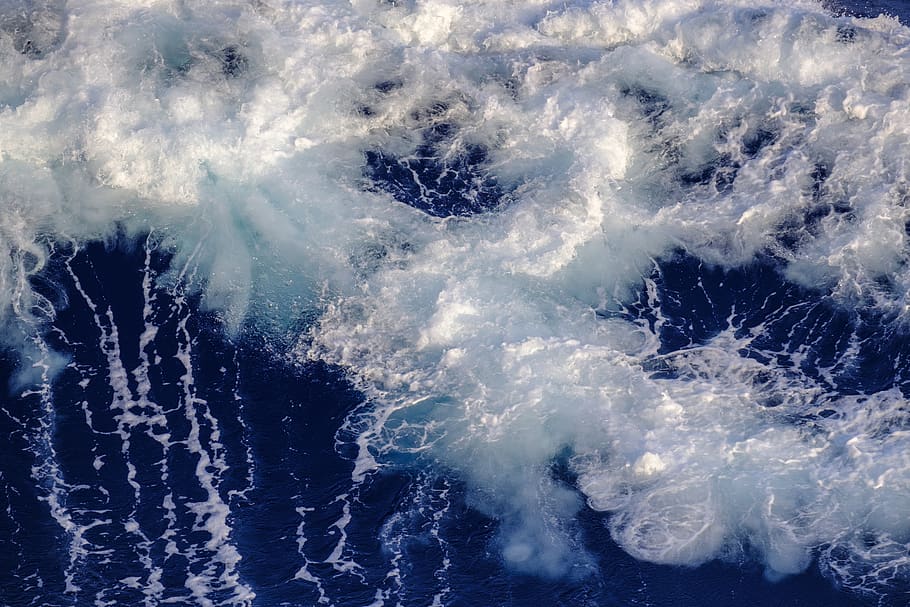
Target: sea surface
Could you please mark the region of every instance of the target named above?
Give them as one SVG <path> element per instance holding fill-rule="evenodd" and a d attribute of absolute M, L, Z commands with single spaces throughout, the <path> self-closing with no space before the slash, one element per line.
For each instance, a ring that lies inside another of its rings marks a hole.
<path fill-rule="evenodd" d="M 910 4 L 900 0 L 840 2 L 804 0 L 0 0 L 0 606 L 158 605 L 347 607 L 900 606 L 910 604 L 910 31 Z"/>

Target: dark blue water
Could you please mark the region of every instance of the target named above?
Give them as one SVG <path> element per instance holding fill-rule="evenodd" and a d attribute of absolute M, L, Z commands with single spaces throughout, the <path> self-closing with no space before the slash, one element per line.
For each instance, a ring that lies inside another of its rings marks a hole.
<path fill-rule="evenodd" d="M 221 454 L 224 466 L 213 474 L 217 492 L 230 511 L 231 543 L 243 557 L 234 571 L 262 605 L 316 605 L 321 595 L 332 605 L 367 605 L 386 592 L 389 604 L 428 605 L 439 595 L 445 605 L 818 605 L 866 605 L 862 597 L 839 591 L 815 570 L 774 583 L 766 580 L 755 561 L 715 562 L 693 569 L 653 565 L 630 558 L 612 542 L 605 524 L 608 515 L 584 509 L 577 519 L 577 532 L 597 561 L 594 568 L 558 580 L 517 574 L 504 566 L 495 543 L 498 523 L 470 507 L 462 480 L 442 469 L 419 465 L 388 468 L 358 486 L 351 481 L 355 449 L 344 423 L 363 400 L 339 372 L 320 364 L 299 367 L 281 363 L 276 351 L 253 331 L 228 340 L 211 314 L 199 310 L 197 299 L 156 288 L 156 352 L 165 362 L 153 366 L 150 397 L 164 407 L 162 424 L 143 423 L 127 428 L 113 388 L 103 378 L 110 366 L 97 344 L 107 323 L 103 314 L 100 328 L 72 276 L 98 309 L 113 313 L 121 346 L 119 358 L 126 370 L 142 366 L 138 346 L 143 330 L 143 276 L 167 265 L 167 257 L 152 255 L 148 271 L 143 243 L 121 242 L 113 247 L 90 245 L 65 264 L 62 254 L 51 267 L 62 308 L 46 339 L 69 359 L 66 369 L 48 386 L 54 395 L 48 411 L 39 394 L 20 396 L 14 390 L 4 399 L 0 428 L 7 441 L 0 467 L 4 488 L 0 496 L 0 601 L 6 605 L 79 605 L 95 594 L 118 604 L 141 604 L 146 597 L 117 580 L 146 575 L 142 560 L 159 569 L 162 589 L 154 601 L 192 602 L 186 583 L 188 575 L 209 575 L 208 601 L 232 603 L 238 599 L 236 586 L 220 578 L 228 569 L 203 547 L 211 540 L 187 505 L 209 499 L 195 471 L 200 456 L 186 444 L 192 429 L 181 378 L 186 372 L 174 355 L 191 344 L 195 411 L 202 446 L 213 459 Z M 662 261 L 656 273 L 669 322 L 660 335 L 667 351 L 708 340 L 735 306 L 745 328 L 812 296 L 782 280 L 769 259 L 726 274 L 680 255 Z M 841 334 L 859 321 L 821 301 L 778 317 L 764 347 L 785 352 L 796 325 L 807 327 L 795 339 L 813 345 L 813 356 L 823 360 L 843 348 Z M 875 390 L 906 382 L 902 340 L 879 335 L 869 341 L 868 366 L 844 381 L 847 390 Z M 67 535 L 49 514 L 47 495 L 58 491 L 75 523 L 84 526 L 85 553 L 72 560 Z M 346 538 L 342 553 L 358 564 L 352 573 L 340 570 L 332 557 L 343 531 Z M 117 524 L 90 525 L 95 521 L 136 520 L 147 536 L 141 539 Z M 24 437 L 46 431 L 53 456 Z M 572 472 L 555 460 L 552 475 L 572 487 Z M 2 367 L 7 385 L 13 381 L 14 360 L 7 354 Z M 294 579 L 303 566 L 319 583 Z M 628 313 L 645 317 L 654 312 L 643 304 Z M 174 530 L 176 552 L 168 555 L 168 529 Z M 52 457 L 59 468 L 35 473 Z M 347 525 L 339 526 L 347 508 L 356 512 Z M 167 495 L 173 498 L 172 520 L 163 504 Z M 67 577 L 81 591 L 66 593 Z M 169 433 L 166 451 L 156 436 Z M 66 479 L 55 489 L 47 477 Z"/>

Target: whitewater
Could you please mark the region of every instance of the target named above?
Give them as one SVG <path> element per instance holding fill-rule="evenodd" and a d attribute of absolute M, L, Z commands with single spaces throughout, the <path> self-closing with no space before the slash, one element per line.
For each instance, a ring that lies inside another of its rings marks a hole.
<path fill-rule="evenodd" d="M 610 540 L 640 562 L 691 568 L 713 562 L 758 564 L 769 583 L 814 570 L 851 596 L 894 606 L 907 600 L 910 582 L 910 30 L 895 17 L 853 14 L 813 0 L 527 0 L 177 1 L 6 0 L 0 6 L 0 322 L 9 390 L 0 403 L 9 445 L 61 556 L 55 573 L 22 557 L 30 540 L 18 486 L 4 467 L 0 543 L 18 564 L 4 580 L 9 604 L 268 604 L 244 572 L 242 509 L 262 506 L 249 498 L 266 481 L 251 428 L 256 406 L 245 392 L 242 355 L 224 344 L 253 343 L 265 366 L 303 374 L 316 367 L 342 373 L 356 400 L 319 439 L 349 464 L 319 504 L 305 501 L 305 482 L 286 506 L 296 514 L 294 582 L 321 604 L 354 605 L 336 591 L 348 584 L 369 587 L 372 605 L 408 605 L 405 543 L 417 527 L 439 556 L 425 604 L 460 604 L 444 527 L 457 482 L 470 509 L 497 522 L 486 548 L 509 572 L 555 582 L 605 575 L 578 522 L 583 513 L 601 513 Z M 418 479 L 391 514 L 366 513 L 364 496 L 392 470 Z M 347 535 L 365 516 L 380 516 L 371 533 L 385 558 L 376 584 Z M 317 551 L 312 522 L 322 512 L 331 547 Z M 135 314 L 135 332 L 120 315 Z M 60 430 L 79 426 L 79 440 Z M 78 451 L 85 466 L 66 463 Z"/>

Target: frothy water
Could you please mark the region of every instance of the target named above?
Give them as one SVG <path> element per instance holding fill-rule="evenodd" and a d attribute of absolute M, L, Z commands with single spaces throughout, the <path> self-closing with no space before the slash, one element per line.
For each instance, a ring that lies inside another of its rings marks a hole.
<path fill-rule="evenodd" d="M 351 459 L 346 488 L 314 488 L 288 463 L 303 486 L 286 508 L 299 562 L 292 579 L 310 586 L 320 604 L 348 604 L 333 592 L 339 578 L 367 586 L 372 578 L 348 545 L 363 497 L 384 469 L 413 472 L 408 502 L 373 530 L 388 559 L 373 605 L 406 597 L 406 535 L 419 529 L 438 560 L 427 575 L 442 582 L 426 603 L 449 604 L 451 553 L 443 528 L 457 482 L 472 509 L 498 521 L 491 548 L 511 570 L 559 580 L 598 575 L 597 547 L 584 540 L 578 521 L 584 512 L 604 512 L 611 539 L 636 560 L 691 567 L 715 560 L 759 563 L 772 581 L 816 567 L 835 584 L 898 605 L 910 589 L 910 440 L 908 334 L 910 275 L 910 31 L 894 17 L 839 13 L 815 1 L 673 0 L 551 1 L 95 2 L 33 0 L 0 4 L 0 303 L 14 396 L 2 411 L 28 466 L 35 495 L 66 539 L 58 577 L 76 601 L 96 574 L 117 586 L 94 600 L 251 604 L 257 593 L 240 566 L 247 496 L 275 481 L 258 466 L 238 347 L 203 345 L 223 366 L 208 370 L 198 350 L 200 326 L 235 344 L 255 343 L 272 366 L 340 368 L 364 400 L 346 412 L 331 446 Z M 92 449 L 91 470 L 66 467 L 76 426 Z M 105 245 L 142 268 L 93 265 Z M 11 497 L 7 497 L 8 545 L 19 545 Z M 137 316 L 135 332 L 115 316 L 131 309 Z M 318 519 L 333 541 L 307 536 Z M 160 581 L 181 577 L 179 592 Z"/>

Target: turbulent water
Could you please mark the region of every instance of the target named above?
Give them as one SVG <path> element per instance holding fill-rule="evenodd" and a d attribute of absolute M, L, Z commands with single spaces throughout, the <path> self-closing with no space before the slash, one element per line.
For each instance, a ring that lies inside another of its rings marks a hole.
<path fill-rule="evenodd" d="M 905 605 L 910 595 L 910 29 L 879 11 L 901 11 L 901 2 L 836 4 L 804 0 L 349 0 L 129 0 L 0 0 L 0 374 L 9 388 L 0 400 L 0 603 L 7 605 L 707 605 Z"/>

